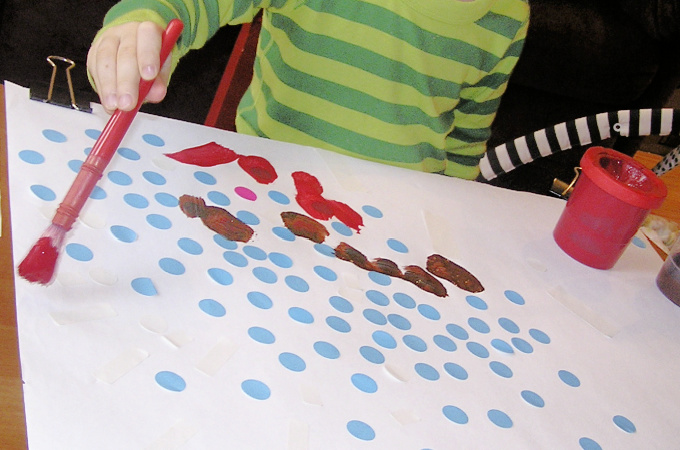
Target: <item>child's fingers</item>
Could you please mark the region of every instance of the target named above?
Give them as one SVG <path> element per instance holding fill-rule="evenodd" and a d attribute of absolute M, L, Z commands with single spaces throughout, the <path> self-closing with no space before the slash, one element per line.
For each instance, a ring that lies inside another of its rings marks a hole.
<path fill-rule="evenodd" d="M 137 53 L 138 69 L 141 77 L 147 80 L 155 78 L 160 70 L 160 52 L 162 41 L 162 30 L 159 26 L 152 22 L 142 22 L 137 29 Z"/>
<path fill-rule="evenodd" d="M 136 106 L 138 99 L 138 92 L 140 77 L 137 46 L 138 42 L 136 29 L 121 34 L 118 50 L 115 73 L 116 79 L 117 109 L 129 111 Z"/>
<path fill-rule="evenodd" d="M 165 98 L 167 91 L 167 87 L 169 80 L 172 63 L 169 57 L 165 62 L 161 69 L 148 94 L 146 100 L 153 103 L 157 103 L 161 101 Z"/>
<path fill-rule="evenodd" d="M 116 70 L 119 38 L 113 34 L 105 35 L 95 42 L 88 53 L 88 69 L 92 77 L 98 92 L 102 105 L 110 112 L 116 109 L 118 104 L 117 93 Z"/>

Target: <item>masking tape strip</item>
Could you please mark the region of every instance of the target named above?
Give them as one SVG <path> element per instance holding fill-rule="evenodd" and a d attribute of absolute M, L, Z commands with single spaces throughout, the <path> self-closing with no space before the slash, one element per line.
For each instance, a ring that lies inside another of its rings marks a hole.
<path fill-rule="evenodd" d="M 214 376 L 226 363 L 236 351 L 238 347 L 235 343 L 225 338 L 221 338 L 217 343 L 199 362 L 196 366 L 197 369 L 209 376 Z"/>
<path fill-rule="evenodd" d="M 288 448 L 290 450 L 307 450 L 309 447 L 309 427 L 307 423 L 298 420 L 292 419 L 289 425 Z"/>
<path fill-rule="evenodd" d="M 149 356 L 148 352 L 142 349 L 136 348 L 132 348 L 123 352 L 96 371 L 95 370 L 94 376 L 98 379 L 107 383 L 112 384 L 137 366 Z"/>
<path fill-rule="evenodd" d="M 303 401 L 308 404 L 318 406 L 323 406 L 323 402 L 320 395 L 319 391 L 314 386 L 307 384 L 303 384 L 300 389 Z"/>
<path fill-rule="evenodd" d="M 197 433 L 198 429 L 185 421 L 180 421 L 169 429 L 147 448 L 147 450 L 168 450 L 180 448 L 192 437 Z"/>
<path fill-rule="evenodd" d="M 608 320 L 594 311 L 582 301 L 567 293 L 563 287 L 558 286 L 547 291 L 552 297 L 568 309 L 588 323 L 596 329 L 611 338 L 620 331 L 620 327 Z"/>
<path fill-rule="evenodd" d="M 414 411 L 410 410 L 398 410 L 390 413 L 390 414 L 401 426 L 407 425 L 413 423 L 419 422 L 421 419 Z"/>
<path fill-rule="evenodd" d="M 51 311 L 49 314 L 56 323 L 60 325 L 68 325 L 83 322 L 97 320 L 115 316 L 117 315 L 116 311 L 107 303 L 88 303 L 86 304 L 80 304 L 78 308 L 73 310 Z"/>
<path fill-rule="evenodd" d="M 455 253 L 455 248 L 452 248 L 456 241 L 450 234 L 451 226 L 450 221 L 437 214 L 424 210 L 422 214 L 423 219 L 433 250 L 438 253 L 444 253 L 450 255 Z"/>
<path fill-rule="evenodd" d="M 163 337 L 170 343 L 175 347 L 179 348 L 185 345 L 194 339 L 184 331 L 180 330 L 164 334 Z"/>

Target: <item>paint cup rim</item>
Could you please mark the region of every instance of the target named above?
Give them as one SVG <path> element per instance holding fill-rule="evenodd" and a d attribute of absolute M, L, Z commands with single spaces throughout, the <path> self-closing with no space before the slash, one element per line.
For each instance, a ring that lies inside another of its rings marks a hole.
<path fill-rule="evenodd" d="M 663 202 L 667 194 L 667 188 L 663 181 L 651 170 L 629 156 L 611 149 L 596 146 L 588 149 L 581 160 L 582 174 L 586 176 L 601 189 L 622 201 L 636 207 L 647 210 L 658 208 Z M 633 170 L 644 183 L 635 185 L 623 182 L 615 177 L 613 173 L 604 166 L 615 164 L 625 166 L 627 170 Z"/>

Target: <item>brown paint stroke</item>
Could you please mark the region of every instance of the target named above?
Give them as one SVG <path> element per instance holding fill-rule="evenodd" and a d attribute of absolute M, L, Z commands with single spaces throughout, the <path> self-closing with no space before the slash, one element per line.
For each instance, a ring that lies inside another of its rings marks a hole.
<path fill-rule="evenodd" d="M 281 217 L 286 228 L 296 235 L 310 240 L 318 244 L 323 243 L 325 239 L 329 234 L 327 228 L 322 224 L 312 218 L 305 215 L 294 212 L 287 211 L 281 213 Z"/>
<path fill-rule="evenodd" d="M 199 217 L 206 227 L 219 234 L 231 241 L 244 242 L 249 242 L 255 232 L 252 228 L 222 208 L 214 206 L 207 206 L 202 198 L 189 195 L 182 195 L 179 199 L 179 205 L 184 214 L 191 218 Z"/>
<path fill-rule="evenodd" d="M 428 271 L 437 276 L 450 282 L 461 289 L 469 292 L 476 293 L 484 291 L 484 288 L 479 280 L 470 272 L 446 258 L 438 254 L 434 254 L 428 257 L 426 267 Z"/>
<path fill-rule="evenodd" d="M 434 294 L 440 297 L 445 297 L 448 295 L 446 289 L 442 283 L 424 269 L 416 265 L 409 265 L 404 268 L 404 279 L 414 284 L 421 289 Z"/>
<path fill-rule="evenodd" d="M 413 265 L 405 267 L 405 271 L 402 273 L 397 264 L 390 260 L 385 258 L 378 258 L 370 262 L 365 255 L 345 242 L 341 242 L 335 249 L 335 256 L 339 259 L 350 262 L 362 269 L 380 273 L 397 278 L 401 278 L 412 283 L 421 289 L 427 292 L 432 293 L 440 297 L 445 297 L 448 295 L 445 287 L 437 279 L 420 267 Z"/>

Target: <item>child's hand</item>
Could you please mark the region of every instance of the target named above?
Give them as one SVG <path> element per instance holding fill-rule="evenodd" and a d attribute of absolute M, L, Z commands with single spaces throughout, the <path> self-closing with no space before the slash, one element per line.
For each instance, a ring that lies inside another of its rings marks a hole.
<path fill-rule="evenodd" d="M 113 27 L 107 30 L 93 42 L 88 54 L 87 67 L 94 82 L 102 104 L 109 113 L 117 109 L 129 111 L 135 107 L 138 101 L 138 93 L 140 77 L 148 80 L 157 77 L 145 100 L 154 103 L 160 102 L 165 96 L 171 63 L 169 58 L 161 69 L 160 64 L 160 51 L 163 29 L 152 22 L 132 22 Z"/>

